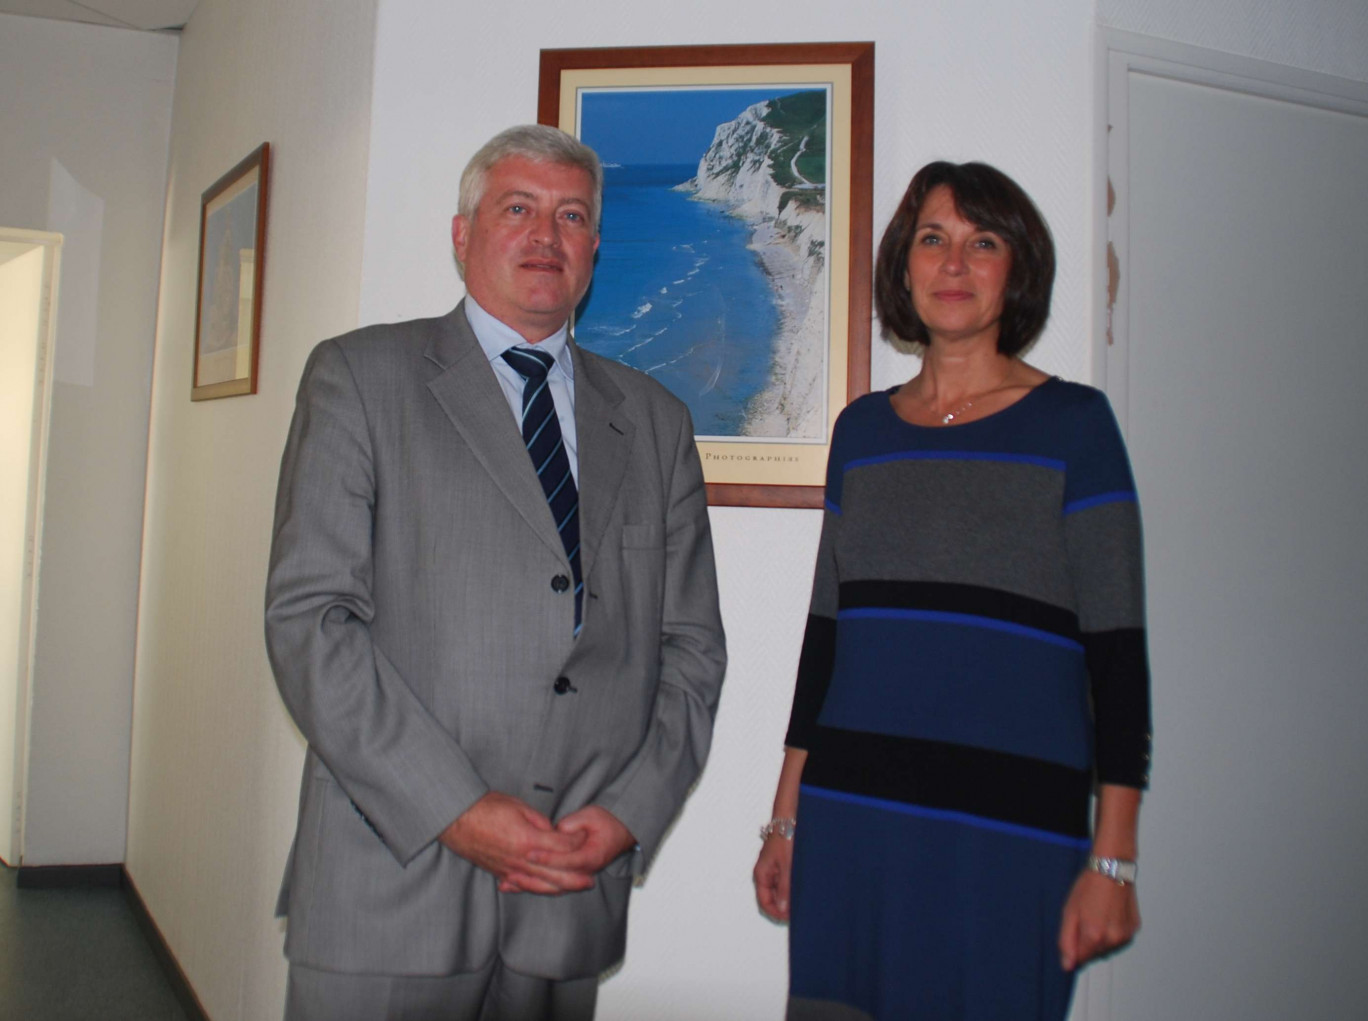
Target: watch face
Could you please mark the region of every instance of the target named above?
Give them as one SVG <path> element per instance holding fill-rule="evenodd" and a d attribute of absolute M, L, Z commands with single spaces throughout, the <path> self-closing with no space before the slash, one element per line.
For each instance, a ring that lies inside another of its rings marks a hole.
<path fill-rule="evenodd" d="M 1136 882 L 1138 867 L 1136 862 L 1110 858 L 1101 858 L 1094 856 L 1090 856 L 1088 865 L 1091 869 L 1119 883 L 1128 885 Z"/>

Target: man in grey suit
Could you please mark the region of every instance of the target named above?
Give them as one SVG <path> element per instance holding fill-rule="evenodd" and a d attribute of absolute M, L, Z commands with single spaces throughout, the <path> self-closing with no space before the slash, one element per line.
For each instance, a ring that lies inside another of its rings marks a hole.
<path fill-rule="evenodd" d="M 463 173 L 453 239 L 468 297 L 445 317 L 361 329 L 318 345 L 307 362 L 281 470 L 266 606 L 267 647 L 282 696 L 308 743 L 297 832 L 281 895 L 290 971 L 286 1016 L 291 1021 L 446 1019 L 577 1021 L 593 1017 L 599 974 L 624 956 L 628 895 L 705 763 L 725 662 L 704 485 L 687 410 L 654 380 L 576 347 L 566 321 L 588 287 L 597 246 L 603 172 L 593 151 L 556 129 L 532 126 L 506 130 L 480 150 Z"/>

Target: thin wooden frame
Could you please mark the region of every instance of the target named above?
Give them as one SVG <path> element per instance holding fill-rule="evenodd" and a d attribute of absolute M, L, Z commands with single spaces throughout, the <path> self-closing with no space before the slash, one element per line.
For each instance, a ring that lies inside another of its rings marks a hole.
<path fill-rule="evenodd" d="M 195 341 L 191 399 L 195 401 L 257 393 L 259 349 L 269 184 L 270 144 L 264 143 L 203 192 L 201 205 L 199 271 L 197 289 Z"/>
<path fill-rule="evenodd" d="M 580 136 L 580 99 L 595 91 L 667 91 L 692 88 L 827 87 L 829 138 L 824 198 L 827 215 L 825 395 L 820 439 L 765 436 L 762 440 L 704 437 L 698 441 L 711 505 L 821 507 L 831 427 L 844 404 L 868 391 L 871 309 L 873 91 L 874 44 L 870 42 L 697 46 L 541 50 L 538 120 Z"/>

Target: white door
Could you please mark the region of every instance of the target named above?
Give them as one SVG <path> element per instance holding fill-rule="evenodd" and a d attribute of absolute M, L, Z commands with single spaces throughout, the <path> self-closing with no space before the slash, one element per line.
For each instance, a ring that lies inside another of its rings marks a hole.
<path fill-rule="evenodd" d="M 1121 295 L 1108 386 L 1123 411 L 1144 514 L 1155 728 L 1153 787 L 1142 816 L 1140 890 L 1144 929 L 1136 945 L 1110 965 L 1109 1021 L 1368 1017 L 1368 620 L 1368 116 L 1368 103 L 1330 101 L 1331 110 L 1294 88 L 1249 95 L 1220 74 L 1200 85 L 1180 69 L 1173 78 L 1131 66 L 1111 102 L 1118 154 Z"/>

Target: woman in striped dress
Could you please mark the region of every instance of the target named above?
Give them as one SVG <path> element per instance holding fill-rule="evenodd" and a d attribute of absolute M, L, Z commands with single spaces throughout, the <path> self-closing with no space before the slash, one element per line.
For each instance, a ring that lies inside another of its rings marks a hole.
<path fill-rule="evenodd" d="M 1048 227 L 1016 183 L 985 164 L 932 163 L 916 174 L 880 244 L 875 299 L 885 332 L 923 346 L 922 369 L 909 383 L 853 401 L 836 422 L 828 464 L 824 523 L 779 786 L 754 876 L 761 910 L 791 924 L 789 1019 L 985 1021 L 1065 1018 L 1077 967 L 1128 943 L 1140 925 L 1134 885 L 1139 794 L 1148 779 L 1150 733 L 1139 517 L 1131 471 L 1116 422 L 1101 392 L 1045 375 L 1019 358 L 1047 321 L 1055 261 Z"/>

